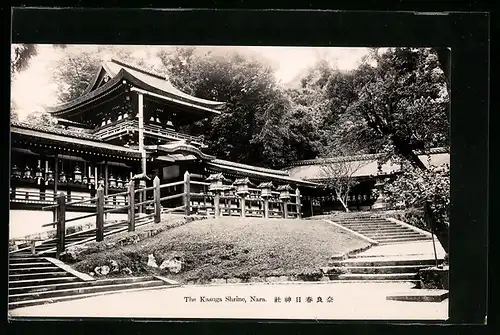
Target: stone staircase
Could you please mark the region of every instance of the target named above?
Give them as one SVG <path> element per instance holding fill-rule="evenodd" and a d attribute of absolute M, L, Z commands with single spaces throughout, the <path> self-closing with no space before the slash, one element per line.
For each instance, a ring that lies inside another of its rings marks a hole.
<path fill-rule="evenodd" d="M 419 284 L 418 273 L 420 269 L 427 268 L 435 265 L 435 258 L 428 256 L 388 256 L 386 257 L 374 257 L 352 258 L 331 263 L 330 265 L 340 268 L 342 273 L 337 278 L 338 281 L 354 282 L 360 281 L 361 282 L 367 281 L 374 282 L 409 282 L 415 284 Z"/>
<path fill-rule="evenodd" d="M 428 235 L 392 221 L 387 218 L 369 215 L 355 215 L 357 216 L 339 218 L 332 220 L 344 227 L 378 242 L 380 245 L 389 244 L 409 242 L 426 241 L 431 240 L 431 237 Z"/>
<path fill-rule="evenodd" d="M 132 277 L 114 278 L 95 280 L 85 280 L 74 274 L 67 271 L 48 259 L 43 257 L 24 257 L 18 255 L 9 257 L 9 284 L 8 305 L 9 309 L 24 307 L 84 298 L 111 293 L 122 292 L 129 292 L 164 287 L 174 287 L 175 285 L 159 278 L 150 276 L 140 277 Z"/>

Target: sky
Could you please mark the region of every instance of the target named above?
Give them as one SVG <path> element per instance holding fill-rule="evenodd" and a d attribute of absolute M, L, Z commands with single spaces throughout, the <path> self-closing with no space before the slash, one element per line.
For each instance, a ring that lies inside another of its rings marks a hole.
<path fill-rule="evenodd" d="M 314 47 L 259 47 L 255 46 L 231 47 L 197 47 L 202 51 L 206 49 L 222 53 L 235 50 L 242 54 L 256 57 L 268 62 L 275 70 L 275 76 L 278 81 L 285 85 L 293 80 L 307 69 L 312 66 L 320 59 L 327 60 L 332 66 L 342 70 L 349 70 L 357 67 L 363 56 L 367 54 L 367 48 Z M 26 115 L 34 111 L 44 110 L 44 106 L 49 107 L 57 104 L 56 93 L 57 86 L 51 75 L 59 59 L 70 53 L 76 53 L 84 51 L 97 51 L 98 45 L 68 45 L 66 49 L 55 48 L 51 45 L 38 45 L 37 55 L 31 59 L 29 67 L 17 75 L 11 84 L 11 91 L 12 99 L 17 106 L 20 119 L 24 119 Z M 172 48 L 157 46 L 129 46 L 135 55 L 141 57 L 147 57 L 162 48 Z M 113 57 L 113 51 L 108 51 L 109 57 Z"/>

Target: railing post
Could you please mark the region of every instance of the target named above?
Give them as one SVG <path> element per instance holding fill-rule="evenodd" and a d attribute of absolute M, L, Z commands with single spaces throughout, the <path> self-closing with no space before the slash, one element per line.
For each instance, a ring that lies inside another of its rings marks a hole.
<path fill-rule="evenodd" d="M 220 192 L 216 190 L 215 192 L 214 199 L 214 213 L 215 217 L 219 217 L 220 215 Z"/>
<path fill-rule="evenodd" d="M 156 223 L 160 223 L 161 210 L 161 206 L 160 199 L 161 198 L 160 193 L 160 180 L 158 176 L 156 176 L 153 181 L 154 189 L 154 208 L 155 212 L 154 221 Z"/>
<path fill-rule="evenodd" d="M 240 207 L 241 205 L 241 217 L 245 218 L 246 216 L 246 210 L 245 212 L 246 206 L 246 202 L 245 195 L 241 196 Z"/>
<path fill-rule="evenodd" d="M 66 199 L 65 194 L 61 192 L 57 197 L 56 201 L 58 205 L 56 217 L 57 217 L 57 227 L 56 234 L 57 238 L 56 253 L 56 258 L 59 259 L 61 254 L 65 249 L 65 213 L 66 207 L 65 209 Z"/>
<path fill-rule="evenodd" d="M 100 185 L 97 190 L 96 195 L 97 199 L 96 204 L 97 202 L 96 209 L 96 241 L 99 242 L 103 241 L 104 237 L 104 190 L 102 186 L 103 185 Z"/>
<path fill-rule="evenodd" d="M 184 199 L 185 211 L 185 215 L 188 216 L 191 214 L 190 202 L 191 198 L 190 193 L 190 175 L 188 171 L 186 171 L 184 175 Z"/>
<path fill-rule="evenodd" d="M 301 202 L 301 197 L 299 188 L 297 187 L 295 192 L 296 196 L 296 206 L 297 218 L 300 219 L 302 218 L 301 207 L 302 207 Z"/>
<path fill-rule="evenodd" d="M 266 198 L 263 199 L 264 218 L 269 218 L 269 200 Z"/>
<path fill-rule="evenodd" d="M 127 194 L 128 200 L 128 231 L 132 233 L 135 229 L 135 183 L 132 179 L 129 183 L 128 188 L 128 196 Z"/>

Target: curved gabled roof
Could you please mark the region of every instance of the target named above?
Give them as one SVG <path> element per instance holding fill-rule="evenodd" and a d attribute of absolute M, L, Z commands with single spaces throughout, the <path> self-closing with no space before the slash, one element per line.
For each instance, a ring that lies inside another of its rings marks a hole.
<path fill-rule="evenodd" d="M 64 113 L 65 111 L 94 100 L 100 96 L 109 93 L 113 87 L 120 83 L 123 78 L 140 88 L 171 98 L 186 102 L 192 105 L 216 110 L 222 108 L 225 104 L 224 102 L 214 101 L 195 97 L 181 91 L 173 86 L 166 77 L 156 74 L 150 72 L 140 68 L 115 59 L 110 60 L 110 61 L 103 63 L 100 69 L 96 74 L 92 82 L 87 88 L 81 96 L 74 100 L 48 109 L 51 113 L 58 114 Z M 95 87 L 104 74 L 107 74 L 111 79 L 101 86 Z"/>

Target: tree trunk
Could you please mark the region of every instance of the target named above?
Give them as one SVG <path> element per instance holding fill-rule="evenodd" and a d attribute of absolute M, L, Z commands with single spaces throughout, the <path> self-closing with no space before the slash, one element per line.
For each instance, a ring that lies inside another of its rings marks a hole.
<path fill-rule="evenodd" d="M 338 192 L 335 192 L 336 195 L 340 202 L 344 208 L 345 211 L 348 212 L 349 212 L 348 206 L 347 206 L 345 201 L 343 200 L 341 196 L 339 196 Z"/>
<path fill-rule="evenodd" d="M 409 161 L 414 167 L 418 168 L 423 171 L 427 170 L 427 167 L 425 165 L 415 153 L 411 147 L 406 141 L 395 135 L 392 136 L 392 141 L 398 152 L 401 155 Z"/>

